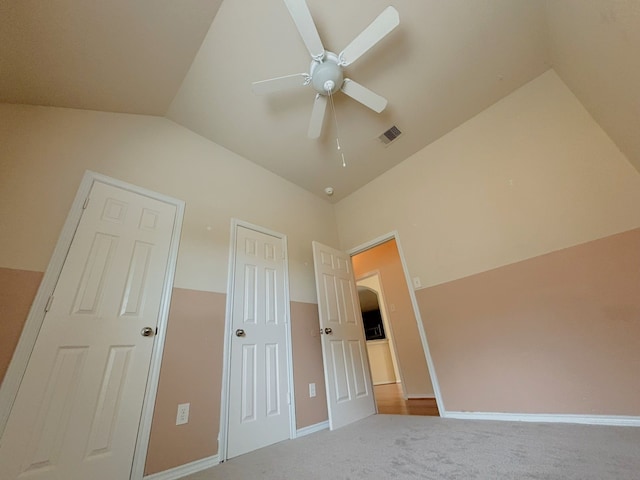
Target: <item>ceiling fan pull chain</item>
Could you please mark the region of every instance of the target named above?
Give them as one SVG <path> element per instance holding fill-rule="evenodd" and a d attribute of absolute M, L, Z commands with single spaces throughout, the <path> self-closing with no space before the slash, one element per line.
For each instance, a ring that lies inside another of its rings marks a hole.
<path fill-rule="evenodd" d="M 339 138 L 336 138 L 337 148 L 337 149 L 340 153 L 342 161 L 342 166 L 345 167 L 346 167 L 346 162 L 344 154 L 341 150 L 341 147 L 339 142 Z"/>
<path fill-rule="evenodd" d="M 337 119 L 336 111 L 334 103 L 333 96 L 331 89 L 327 89 L 327 93 L 330 99 L 332 111 L 333 113 L 334 121 L 336 128 L 336 141 L 337 149 L 341 156 L 342 163 L 342 167 L 346 167 L 346 161 L 344 153 L 342 151 L 341 146 L 339 140 L 339 131 Z"/>

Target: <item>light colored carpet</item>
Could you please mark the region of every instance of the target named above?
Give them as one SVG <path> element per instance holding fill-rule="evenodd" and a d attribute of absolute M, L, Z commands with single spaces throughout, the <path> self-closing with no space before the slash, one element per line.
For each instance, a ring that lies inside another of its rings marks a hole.
<path fill-rule="evenodd" d="M 244 479 L 276 480 L 319 479 L 392 479 L 396 480 L 413 479 L 513 479 L 640 480 L 640 428 L 559 424 L 455 420 L 430 417 L 383 415 L 376 415 L 332 432 L 326 430 L 294 440 L 283 442 L 230 460 L 213 468 L 185 477 L 189 480 Z"/>

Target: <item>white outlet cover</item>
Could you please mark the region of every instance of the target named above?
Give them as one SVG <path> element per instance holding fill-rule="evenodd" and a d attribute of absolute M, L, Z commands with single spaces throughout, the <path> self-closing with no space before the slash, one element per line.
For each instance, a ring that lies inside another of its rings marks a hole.
<path fill-rule="evenodd" d="M 188 423 L 190 403 L 186 403 L 184 404 L 179 404 L 177 410 L 176 425 L 180 425 Z"/>
<path fill-rule="evenodd" d="M 309 395 L 311 398 L 316 396 L 316 384 L 314 383 L 310 383 L 309 386 Z"/>

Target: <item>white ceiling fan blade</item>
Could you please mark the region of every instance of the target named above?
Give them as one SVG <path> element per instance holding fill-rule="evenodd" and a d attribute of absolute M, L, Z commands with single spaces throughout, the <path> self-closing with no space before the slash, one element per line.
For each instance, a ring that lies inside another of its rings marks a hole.
<path fill-rule="evenodd" d="M 315 98 L 308 131 L 308 138 L 315 139 L 319 137 L 321 133 L 327 105 L 327 96 L 319 94 L 316 94 Z"/>
<path fill-rule="evenodd" d="M 382 112 L 386 108 L 387 100 L 383 97 L 354 81 L 347 78 L 345 79 L 341 89 L 344 93 L 371 109 L 378 113 Z"/>
<path fill-rule="evenodd" d="M 350 65 L 399 25 L 399 13 L 394 7 L 389 6 L 363 31 L 340 53 L 341 65 L 345 66 Z"/>
<path fill-rule="evenodd" d="M 266 80 L 254 82 L 252 84 L 252 89 L 253 93 L 258 95 L 271 93 L 287 89 L 305 85 L 309 77 L 308 74 L 301 73 L 280 77 L 278 77 Z"/>
<path fill-rule="evenodd" d="M 325 51 L 318 33 L 314 22 L 305 0 L 284 0 L 292 18 L 312 58 L 321 59 L 324 55 Z"/>

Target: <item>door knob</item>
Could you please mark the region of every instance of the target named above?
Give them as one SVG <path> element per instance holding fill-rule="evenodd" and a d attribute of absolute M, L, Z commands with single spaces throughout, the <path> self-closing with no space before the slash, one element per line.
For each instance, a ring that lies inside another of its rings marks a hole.
<path fill-rule="evenodd" d="M 238 329 L 235 331 L 235 335 L 239 337 L 244 337 L 245 335 L 245 331 L 242 329 Z"/>
<path fill-rule="evenodd" d="M 155 334 L 155 330 L 153 328 L 149 327 L 144 327 L 141 331 L 141 335 L 145 337 L 153 336 Z"/>
<path fill-rule="evenodd" d="M 324 329 L 324 331 L 327 335 L 332 334 L 332 329 L 328 327 Z"/>

